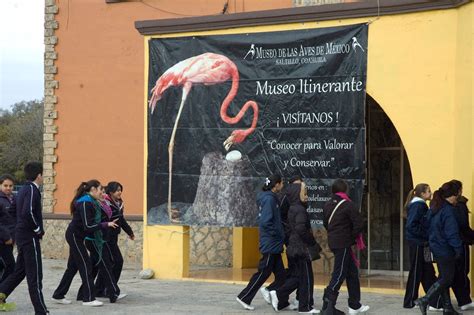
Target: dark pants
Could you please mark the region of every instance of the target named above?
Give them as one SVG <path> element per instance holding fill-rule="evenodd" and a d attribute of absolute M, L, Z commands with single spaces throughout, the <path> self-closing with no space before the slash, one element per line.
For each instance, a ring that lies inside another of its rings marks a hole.
<path fill-rule="evenodd" d="M 330 282 L 326 289 L 325 294 L 336 297 L 343 282 L 346 281 L 349 296 L 348 303 L 349 307 L 353 309 L 358 309 L 361 307 L 360 300 L 360 286 L 358 269 L 351 255 L 351 247 L 340 249 L 330 249 L 334 254 L 334 267 Z M 335 304 L 336 304 L 336 301 L 331 301 Z"/>
<path fill-rule="evenodd" d="M 298 311 L 303 312 L 310 311 L 313 307 L 314 302 L 313 297 L 314 279 L 311 261 L 306 257 L 297 257 L 293 258 L 294 270 L 290 271 L 290 276 L 286 280 L 284 284 L 277 290 L 277 296 L 279 301 L 278 308 L 281 310 L 289 305 L 288 299 L 290 294 L 296 289 L 298 289 L 298 296 L 299 306 Z"/>
<path fill-rule="evenodd" d="M 103 249 L 105 248 L 100 249 L 93 241 L 85 239 L 85 244 L 90 253 L 91 260 L 92 264 L 92 279 L 96 279 L 95 278 L 99 272 L 103 273 L 104 279 L 105 288 L 107 291 L 107 296 L 110 300 L 111 303 L 115 302 L 117 298 L 120 293 L 120 290 L 116 282 L 112 272 L 112 265 L 111 258 L 108 252 Z M 83 284 L 79 289 L 77 297 L 77 300 L 83 300 L 85 291 L 82 290 L 85 288 Z"/>
<path fill-rule="evenodd" d="M 432 263 L 426 263 L 424 260 L 424 246 L 410 243 L 409 246 L 410 268 L 409 274 L 406 286 L 406 289 L 403 306 L 405 308 L 412 308 L 415 306 L 414 302 L 418 297 L 419 287 L 421 283 L 425 292 L 427 292 L 432 285 L 437 281 L 434 268 Z M 429 301 L 431 306 L 437 308 L 441 308 L 442 304 L 441 295 L 435 294 Z"/>
<path fill-rule="evenodd" d="M 108 253 L 111 261 L 112 267 L 112 273 L 117 284 L 120 278 L 123 266 L 124 260 L 118 245 L 118 240 L 116 236 L 115 238 L 104 243 L 103 251 Z M 107 294 L 107 290 L 105 290 L 105 285 L 107 277 L 103 272 L 99 271 L 98 274 L 95 286 L 98 294 L 106 296 Z"/>
<path fill-rule="evenodd" d="M 452 257 L 437 257 L 435 258 L 437 263 L 439 274 L 438 281 L 437 281 L 442 288 L 443 289 L 448 289 L 452 286 L 454 279 L 456 260 Z"/>
<path fill-rule="evenodd" d="M 468 304 L 472 302 L 470 295 L 470 280 L 468 276 L 470 269 L 470 259 L 469 254 L 470 254 L 468 245 L 464 245 L 463 252 L 460 259 L 456 260 L 455 267 L 454 281 L 453 282 L 452 288 L 458 303 L 459 307 Z"/>
<path fill-rule="evenodd" d="M 32 238 L 31 242 L 17 246 L 18 250 L 18 254 L 14 272 L 3 281 L 0 285 L 0 292 L 8 296 L 12 293 L 15 288 L 21 283 L 26 275 L 30 298 L 36 314 L 45 314 L 49 313 L 45 304 L 42 292 L 42 280 L 43 276 L 42 271 L 42 262 L 40 242 L 37 238 Z"/>
<path fill-rule="evenodd" d="M 3 268 L 3 272 L 0 278 L 0 283 L 1 283 L 11 274 L 12 274 L 15 268 L 15 261 L 13 253 L 13 245 L 0 244 L 0 264 L 1 264 Z"/>
<path fill-rule="evenodd" d="M 58 286 L 53 295 L 53 298 L 58 299 L 64 298 L 70 287 L 72 281 L 78 270 L 82 280 L 82 301 L 87 302 L 95 300 L 95 296 L 93 284 L 92 267 L 91 259 L 84 243 L 84 239 L 76 237 L 72 231 L 66 230 L 66 239 L 69 245 L 69 256 L 66 270 Z"/>
<path fill-rule="evenodd" d="M 258 291 L 268 278 L 272 272 L 274 273 L 275 279 L 273 283 L 269 285 L 270 290 L 275 290 L 281 286 L 285 281 L 285 271 L 282 259 L 280 254 L 273 254 L 265 253 L 260 260 L 258 267 L 258 271 L 252 276 L 246 288 L 240 292 L 238 296 L 244 303 L 250 304 Z"/>

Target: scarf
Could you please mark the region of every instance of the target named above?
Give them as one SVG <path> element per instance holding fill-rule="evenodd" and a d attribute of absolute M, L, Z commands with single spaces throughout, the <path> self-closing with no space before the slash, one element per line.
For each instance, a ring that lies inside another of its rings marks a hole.
<path fill-rule="evenodd" d="M 109 221 L 112 216 L 112 210 L 110 206 L 110 198 L 107 196 L 109 195 L 104 194 L 104 200 L 101 200 L 100 203 L 102 209 L 106 215 Z"/>
<path fill-rule="evenodd" d="M 101 224 L 102 218 L 102 213 L 103 209 L 100 202 L 90 196 L 90 195 L 86 194 L 78 199 L 77 202 L 91 202 L 95 210 L 93 223 L 97 224 Z M 86 237 L 85 239 L 92 241 L 97 250 L 99 258 L 95 265 L 98 265 L 102 259 L 102 255 L 103 245 L 105 242 L 103 239 L 103 235 L 100 229 L 93 232 L 94 237 Z"/>

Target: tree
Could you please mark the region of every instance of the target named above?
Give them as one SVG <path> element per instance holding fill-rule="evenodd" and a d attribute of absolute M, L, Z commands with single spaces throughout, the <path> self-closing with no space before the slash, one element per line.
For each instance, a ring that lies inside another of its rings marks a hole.
<path fill-rule="evenodd" d="M 11 110 L 4 110 L 0 111 L 0 173 L 10 173 L 20 182 L 24 180 L 23 169 L 24 165 L 29 161 L 42 161 L 43 155 L 43 101 L 37 100 L 23 101 L 13 104 Z"/>

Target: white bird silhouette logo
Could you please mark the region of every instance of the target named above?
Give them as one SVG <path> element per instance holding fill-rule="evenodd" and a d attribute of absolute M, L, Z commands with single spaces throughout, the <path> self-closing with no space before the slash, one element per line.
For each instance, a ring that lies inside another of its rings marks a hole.
<path fill-rule="evenodd" d="M 363 48 L 358 41 L 356 37 L 352 37 L 352 46 L 354 51 L 356 51 L 356 47 L 359 47 L 364 53 L 364 49 Z"/>
<path fill-rule="evenodd" d="M 251 44 L 251 46 L 249 50 L 243 59 L 245 60 L 250 53 L 253 60 L 254 59 L 255 53 L 255 45 L 253 44 Z"/>

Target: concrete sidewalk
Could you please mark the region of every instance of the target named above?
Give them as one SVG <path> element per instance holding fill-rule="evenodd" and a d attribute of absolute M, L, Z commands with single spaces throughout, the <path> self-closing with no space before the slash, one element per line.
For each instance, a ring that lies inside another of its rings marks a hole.
<path fill-rule="evenodd" d="M 191 281 L 142 280 L 138 278 L 139 269 L 125 268 L 120 281 L 121 290 L 129 295 L 113 305 L 104 300 L 104 306 L 96 308 L 85 307 L 73 299 L 81 282 L 78 274 L 74 280 L 68 298 L 73 300 L 72 305 L 62 305 L 54 304 L 51 300 L 52 294 L 58 284 L 66 266 L 66 261 L 58 260 L 43 260 L 44 268 L 43 291 L 47 306 L 52 314 L 131 314 L 135 315 L 142 314 L 275 314 L 273 310 L 262 298 L 259 293 L 255 298 L 252 304 L 256 308 L 254 312 L 243 310 L 235 300 L 236 295 L 245 287 L 240 284 L 227 284 Z M 401 307 L 403 298 L 399 295 L 394 295 L 367 293 L 362 293 L 362 302 L 371 306 L 368 314 L 389 315 L 420 314 L 419 309 L 406 310 Z M 17 310 L 8 314 L 33 314 L 33 309 L 29 297 L 25 280 L 10 296 L 9 301 L 17 303 Z M 338 307 L 342 310 L 346 311 L 347 292 L 341 292 Z M 322 290 L 315 290 L 315 307 L 320 309 Z M 281 311 L 280 314 L 298 314 L 293 311 Z M 474 314 L 474 312 L 465 312 L 462 314 Z"/>

